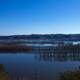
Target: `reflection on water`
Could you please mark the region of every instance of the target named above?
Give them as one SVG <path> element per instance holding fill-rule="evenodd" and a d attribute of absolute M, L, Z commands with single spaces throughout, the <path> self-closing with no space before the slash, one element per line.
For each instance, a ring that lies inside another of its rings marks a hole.
<path fill-rule="evenodd" d="M 7 72 L 8 72 L 12 79 L 10 80 L 57 80 L 58 77 L 60 72 L 63 72 L 69 70 L 71 71 L 77 69 L 80 65 L 80 61 L 79 63 L 80 58 L 80 54 L 78 53 L 66 53 L 68 54 L 64 53 L 66 54 L 62 53 L 55 53 L 57 54 L 51 53 L 46 53 L 40 52 L 42 53 L 35 53 L 19 54 L 0 54 L 0 64 L 4 64 Z"/>
<path fill-rule="evenodd" d="M 80 53 L 64 53 L 66 52 L 62 53 L 55 53 L 57 54 L 53 53 L 41 52 L 41 53 L 36 55 L 36 59 L 39 59 L 40 60 L 53 62 L 54 61 L 80 61 Z"/>

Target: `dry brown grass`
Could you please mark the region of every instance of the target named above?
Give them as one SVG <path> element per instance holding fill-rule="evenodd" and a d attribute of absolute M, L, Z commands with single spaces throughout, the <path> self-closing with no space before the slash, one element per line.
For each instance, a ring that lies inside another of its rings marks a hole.
<path fill-rule="evenodd" d="M 15 52 L 20 52 L 24 51 L 27 52 L 32 50 L 31 47 L 29 47 L 22 45 L 17 45 L 13 44 L 15 45 L 1 45 L 0 48 L 0 52 L 12 52 L 10 51 Z"/>
<path fill-rule="evenodd" d="M 80 70 L 78 71 L 68 72 L 64 72 L 64 73 L 60 75 L 60 80 L 80 80 Z"/>
<path fill-rule="evenodd" d="M 7 72 L 5 72 L 5 69 L 3 64 L 0 64 L 0 80 L 10 80 L 9 76 Z"/>

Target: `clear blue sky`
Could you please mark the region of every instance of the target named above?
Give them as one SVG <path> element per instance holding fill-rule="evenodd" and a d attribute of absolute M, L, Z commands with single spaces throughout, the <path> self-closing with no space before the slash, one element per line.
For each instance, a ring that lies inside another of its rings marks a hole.
<path fill-rule="evenodd" d="M 48 33 L 46 34 L 54 33 L 52 34 L 57 33 L 68 33 L 66 34 L 73 33 L 79 33 L 80 31 L 80 0 L 0 0 L 0 35 L 21 34 L 40 34 L 40 33 L 44 34 Z"/>

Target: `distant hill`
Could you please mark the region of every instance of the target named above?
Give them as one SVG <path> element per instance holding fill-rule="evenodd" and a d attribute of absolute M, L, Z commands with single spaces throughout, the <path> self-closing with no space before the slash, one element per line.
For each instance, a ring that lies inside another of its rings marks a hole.
<path fill-rule="evenodd" d="M 8 40 L 21 39 L 47 39 L 52 40 L 65 41 L 65 40 L 68 41 L 80 41 L 80 34 L 42 34 L 44 35 L 40 34 L 33 34 L 31 35 L 19 35 L 5 36 L 0 36 L 0 40 Z"/>

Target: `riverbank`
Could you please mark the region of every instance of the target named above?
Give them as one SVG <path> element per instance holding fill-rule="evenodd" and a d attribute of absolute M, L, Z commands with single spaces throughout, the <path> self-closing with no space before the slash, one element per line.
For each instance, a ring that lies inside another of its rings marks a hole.
<path fill-rule="evenodd" d="M 13 44 L 15 45 L 0 45 L 0 52 L 30 52 L 32 50 L 31 47 L 30 47 L 23 45 L 17 45 Z"/>
<path fill-rule="evenodd" d="M 0 64 L 0 80 L 10 80 L 10 77 L 7 72 L 6 72 L 3 64 Z"/>
<path fill-rule="evenodd" d="M 68 71 L 61 74 L 60 75 L 60 79 L 58 80 L 80 80 L 80 70 L 75 70 L 77 71 Z"/>

